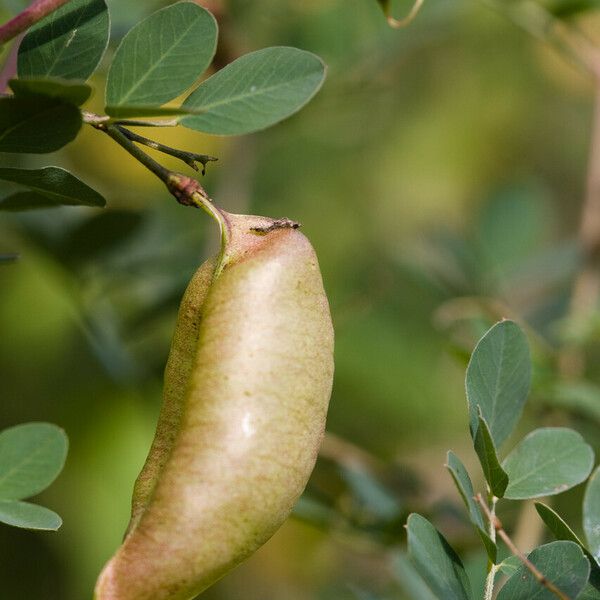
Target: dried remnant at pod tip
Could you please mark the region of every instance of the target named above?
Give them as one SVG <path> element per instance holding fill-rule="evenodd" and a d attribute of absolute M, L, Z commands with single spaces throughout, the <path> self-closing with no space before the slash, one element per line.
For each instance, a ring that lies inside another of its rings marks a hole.
<path fill-rule="evenodd" d="M 316 256 L 309 241 L 292 221 L 228 214 L 218 210 L 223 234 L 223 247 L 220 256 L 203 264 L 192 279 L 182 302 L 165 376 L 164 398 L 154 443 L 134 490 L 131 521 L 124 542 L 100 574 L 95 591 L 95 600 L 190 600 L 236 566 L 270 538 L 287 517 L 310 477 L 322 438 L 333 377 L 333 328 Z"/>

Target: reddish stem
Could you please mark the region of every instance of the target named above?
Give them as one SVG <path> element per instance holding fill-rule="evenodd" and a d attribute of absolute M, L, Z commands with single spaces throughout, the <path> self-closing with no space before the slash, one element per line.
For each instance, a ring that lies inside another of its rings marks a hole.
<path fill-rule="evenodd" d="M 30 6 L 0 27 L 0 45 L 14 38 L 42 19 L 49 14 L 68 2 L 70 0 L 35 0 Z"/>

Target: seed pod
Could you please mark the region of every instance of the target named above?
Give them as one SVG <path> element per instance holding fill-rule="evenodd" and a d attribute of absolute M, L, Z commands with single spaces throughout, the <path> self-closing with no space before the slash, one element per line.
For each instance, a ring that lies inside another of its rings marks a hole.
<path fill-rule="evenodd" d="M 287 222 L 222 213 L 225 245 L 219 259 L 200 268 L 184 297 L 166 373 L 164 404 L 151 453 L 136 485 L 131 524 L 123 544 L 101 573 L 96 588 L 96 600 L 190 600 L 255 551 L 280 527 L 302 492 L 313 468 L 323 433 L 333 374 L 333 329 L 315 253 L 307 239 Z"/>

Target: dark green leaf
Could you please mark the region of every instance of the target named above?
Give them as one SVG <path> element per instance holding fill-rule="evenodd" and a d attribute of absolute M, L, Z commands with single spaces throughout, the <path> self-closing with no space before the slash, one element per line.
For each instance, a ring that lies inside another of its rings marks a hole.
<path fill-rule="evenodd" d="M 534 498 L 562 493 L 587 479 L 593 467 L 594 457 L 593 450 L 576 431 L 566 428 L 545 428 L 535 430 L 526 436 L 511 452 L 503 462 L 503 467 L 509 478 L 509 483 L 505 493 L 505 498 L 516 499 Z"/>
<path fill-rule="evenodd" d="M 18 61 L 18 74 L 22 77 L 42 77 L 47 76 L 86 80 L 94 71 L 100 62 L 108 43 L 110 24 L 108 10 L 104 0 L 73 0 L 52 13 L 31 28 L 19 46 Z"/>
<path fill-rule="evenodd" d="M 78 106 L 82 104 L 90 97 L 92 90 L 90 86 L 82 82 L 56 78 L 50 79 L 43 79 L 23 78 L 21 79 L 14 79 L 9 82 L 11 88 L 17 97 L 34 97 L 43 96 L 60 99 Z"/>
<path fill-rule="evenodd" d="M 217 26 L 215 19 L 209 12 L 193 2 L 178 2 L 153 14 L 133 28 L 123 39 L 117 50 L 108 75 L 106 94 L 106 103 L 111 109 L 110 115 L 119 105 L 150 106 L 161 105 L 177 96 L 191 86 L 202 73 L 208 68 L 216 50 Z"/>
<path fill-rule="evenodd" d="M 42 491 L 51 484 L 62 470 L 67 455 L 68 441 L 66 435 L 63 430 L 56 426 L 48 423 L 27 423 L 6 429 L 0 433 L 0 499 L 7 500 L 18 500 L 32 496 Z"/>
<path fill-rule="evenodd" d="M 432 592 L 403 552 L 395 552 L 392 558 L 392 567 L 395 575 L 400 585 L 412 600 L 436 600 L 436 596 Z"/>
<path fill-rule="evenodd" d="M 64 169 L 57 167 L 46 167 L 41 169 L 31 170 L 8 168 L 0 168 L 0 180 L 8 181 L 25 186 L 35 193 L 24 192 L 16 194 L 0 201 L 0 210 L 24 210 L 34 208 L 42 208 L 60 206 L 60 205 L 101 207 L 105 205 L 105 200 L 101 195 Z"/>
<path fill-rule="evenodd" d="M 20 501 L 12 500 L 0 500 L 0 522 L 25 529 L 55 531 L 59 529 L 62 524 L 62 519 L 54 512 L 44 507 L 38 505 Z"/>
<path fill-rule="evenodd" d="M 103 254 L 111 251 L 137 232 L 143 223 L 143 216 L 136 212 L 120 210 L 114 210 L 94 215 L 73 229 L 63 243 L 59 251 L 62 260 L 71 263 L 80 263 L 85 260 L 96 259 Z"/>
<path fill-rule="evenodd" d="M 474 447 L 479 459 L 486 479 L 493 494 L 499 498 L 503 497 L 506 489 L 509 483 L 509 479 L 499 462 L 494 444 L 486 421 L 480 415 L 474 441 Z"/>
<path fill-rule="evenodd" d="M 600 9 L 600 0 L 555 0 L 549 7 L 549 11 L 556 17 L 565 19 L 574 17 L 579 15 L 582 13 Z"/>
<path fill-rule="evenodd" d="M 548 506 L 540 502 L 536 502 L 535 507 L 540 517 L 557 539 L 560 540 L 571 541 L 578 544 L 582 547 L 584 547 L 583 543 L 558 513 Z"/>
<path fill-rule="evenodd" d="M 325 76 L 325 67 L 321 59 L 312 53 L 289 47 L 271 47 L 245 55 L 225 67 L 200 85 L 185 101 L 182 106 L 204 111 L 201 115 L 184 117 L 181 122 L 189 128 L 217 135 L 238 135 L 263 129 L 280 121 L 296 112 L 314 96 L 323 83 Z"/>
<path fill-rule="evenodd" d="M 471 520 L 482 540 L 489 558 L 495 564 L 497 555 L 497 546 L 491 539 L 487 533 L 484 521 L 479 506 L 474 497 L 475 495 L 471 479 L 465 467 L 458 457 L 450 450 L 447 455 L 447 462 L 446 467 L 450 473 L 463 500 L 467 508 Z"/>
<path fill-rule="evenodd" d="M 498 449 L 513 430 L 520 417 L 529 392 L 531 377 L 531 362 L 527 340 L 519 326 L 512 321 L 504 320 L 493 326 L 480 340 L 474 350 L 467 369 L 466 382 L 466 390 L 469 407 L 471 434 L 475 438 L 477 431 L 479 409 L 487 424 L 495 445 Z"/>
<path fill-rule="evenodd" d="M 528 555 L 528 559 L 535 565 L 542 574 L 566 595 L 573 599 L 577 598 L 587 584 L 590 571 L 590 563 L 579 546 L 571 541 L 557 541 L 538 547 Z M 554 593 L 541 585 L 525 565 L 521 565 L 518 569 L 508 580 L 497 596 L 497 600 L 556 600 Z"/>
<path fill-rule="evenodd" d="M 81 126 L 82 121 L 80 112 L 74 105 L 56 99 L 43 97 L 14 99 L 16 98 L 5 97 L 0 99 L 0 152 L 33 153 L 46 153 L 55 151 L 66 145 L 75 138 Z"/>
<path fill-rule="evenodd" d="M 598 563 L 600 563 L 600 466 L 594 472 L 587 485 L 583 506 L 583 521 L 584 529 L 589 549 L 592 554 Z"/>
<path fill-rule="evenodd" d="M 471 598 L 470 584 L 461 560 L 443 536 L 424 518 L 418 514 L 414 513 L 409 516 L 407 524 L 409 556 L 417 571 L 437 598 L 441 600 L 467 600 Z"/>

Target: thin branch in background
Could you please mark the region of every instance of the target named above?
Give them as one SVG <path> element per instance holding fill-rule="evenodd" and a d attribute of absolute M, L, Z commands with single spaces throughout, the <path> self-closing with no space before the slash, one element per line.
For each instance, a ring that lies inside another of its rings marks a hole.
<path fill-rule="evenodd" d="M 594 121 L 591 135 L 585 199 L 583 203 L 579 233 L 579 239 L 584 255 L 583 267 L 577 276 L 573 288 L 569 310 L 569 319 L 575 326 L 588 320 L 596 312 L 600 293 L 600 74 L 596 80 Z M 580 344 L 572 343 L 566 345 L 560 354 L 559 369 L 563 377 L 572 379 L 583 375 L 585 368 L 585 358 L 584 351 Z"/>
<path fill-rule="evenodd" d="M 180 150 L 163 144 L 137 134 L 127 129 L 120 125 L 114 125 L 132 141 L 139 143 L 161 152 L 179 159 L 198 172 L 197 162 L 202 164 L 202 174 L 205 175 L 206 171 L 206 163 L 219 160 L 216 157 Z"/>
<path fill-rule="evenodd" d="M 14 38 L 45 17 L 71 0 L 35 0 L 29 7 L 1 26 L 0 27 L 0 45 Z"/>
<path fill-rule="evenodd" d="M 409 25 L 416 17 L 424 4 L 424 0 L 415 0 L 415 1 L 408 14 L 404 17 L 400 19 L 396 19 L 390 14 L 387 15 L 388 24 L 392 27 L 397 29 L 405 27 Z"/>
<path fill-rule="evenodd" d="M 571 600 L 568 596 L 563 593 L 554 583 L 548 580 L 514 543 L 504 529 L 501 521 L 490 509 L 480 493 L 475 498 L 482 508 L 484 513 L 498 535 L 503 541 L 512 553 L 518 557 L 539 583 L 549 591 L 562 600 Z"/>

